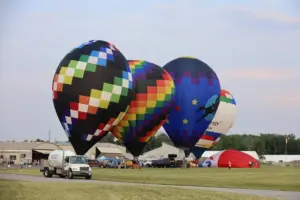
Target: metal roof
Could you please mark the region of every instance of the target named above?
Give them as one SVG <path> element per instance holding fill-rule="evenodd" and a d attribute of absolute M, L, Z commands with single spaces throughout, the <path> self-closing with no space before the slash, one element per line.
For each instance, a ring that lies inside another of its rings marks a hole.
<path fill-rule="evenodd" d="M 40 149 L 41 150 L 52 150 L 59 149 L 59 148 L 56 144 L 45 142 L 0 142 L 0 151 L 9 150 L 17 151 L 26 150 Z"/>
<path fill-rule="evenodd" d="M 181 150 L 171 145 L 165 144 L 167 143 L 162 143 L 162 146 L 158 148 L 152 150 L 144 153 L 143 156 L 146 157 L 156 157 L 158 159 L 162 157 L 167 158 L 169 154 L 177 154 L 177 158 L 183 158 L 184 156 L 184 152 Z"/>
<path fill-rule="evenodd" d="M 15 153 L 21 152 L 25 152 L 29 153 L 33 151 L 31 150 L 4 150 L 0 149 L 0 154 L 1 152 L 6 153 L 12 153 L 17 152 Z"/>
<path fill-rule="evenodd" d="M 41 150 L 37 149 L 33 151 L 35 151 L 43 154 L 49 154 L 54 151 L 52 150 Z"/>
<path fill-rule="evenodd" d="M 122 151 L 117 147 L 101 147 L 97 146 L 97 149 L 102 153 L 111 153 L 122 154 Z"/>
<path fill-rule="evenodd" d="M 58 145 L 61 149 L 65 150 L 69 150 L 75 152 L 75 151 L 72 145 Z"/>
<path fill-rule="evenodd" d="M 33 148 L 35 150 L 57 150 L 61 149 L 59 146 L 53 143 L 44 142 L 46 143 L 42 143 Z"/>
<path fill-rule="evenodd" d="M 0 142 L 0 150 L 31 150 L 43 142 Z"/>

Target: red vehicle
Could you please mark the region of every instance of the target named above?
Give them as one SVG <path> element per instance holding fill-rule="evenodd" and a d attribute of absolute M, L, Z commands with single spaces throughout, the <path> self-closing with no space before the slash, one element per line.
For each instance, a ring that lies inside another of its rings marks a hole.
<path fill-rule="evenodd" d="M 88 162 L 89 166 L 92 167 L 100 167 L 100 164 L 98 160 L 93 159 L 89 159 Z"/>

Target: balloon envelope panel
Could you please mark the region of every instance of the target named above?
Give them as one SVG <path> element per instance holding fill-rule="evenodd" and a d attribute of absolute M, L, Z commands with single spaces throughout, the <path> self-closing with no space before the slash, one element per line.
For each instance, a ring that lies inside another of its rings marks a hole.
<path fill-rule="evenodd" d="M 152 136 L 155 134 L 165 121 L 171 109 L 171 105 L 175 90 L 174 83 L 171 76 L 164 70 L 160 67 L 150 62 L 138 60 L 130 60 L 129 65 L 131 69 L 133 77 L 133 85 L 135 94 L 135 98 L 130 104 L 128 111 L 121 121 L 112 131 L 113 135 L 118 139 L 123 142 L 129 151 L 135 156 L 140 155 L 144 147 Z"/>
<path fill-rule="evenodd" d="M 236 109 L 236 102 L 233 96 L 229 92 L 225 90 L 221 90 L 221 92 L 220 103 L 215 116 L 205 133 L 204 133 L 196 144 L 192 151 L 196 157 L 196 158 L 201 157 L 201 156 L 204 152 L 206 150 L 211 148 L 218 143 L 218 142 L 221 138 L 222 135 L 226 135 L 232 127 L 234 124 L 236 117 L 237 110 Z M 203 153 L 199 156 L 200 153 L 198 152 L 202 152 Z"/>
<path fill-rule="evenodd" d="M 207 128 L 215 115 L 219 103 L 220 93 L 220 84 L 216 74 L 206 63 L 194 58 L 178 58 L 166 64 L 163 68 L 170 73 L 175 83 L 175 99 L 171 113 L 163 126 L 166 131 L 173 142 L 178 148 L 187 149 L 193 147 Z"/>
<path fill-rule="evenodd" d="M 133 97 L 132 84 L 132 75 L 126 59 L 116 47 L 108 42 L 96 40 L 92 40 L 81 45 L 75 48 L 64 57 L 60 63 L 54 76 L 52 91 L 53 91 L 53 100 L 56 112 L 61 123 L 67 135 L 77 154 L 83 155 L 91 147 L 97 142 L 115 125 L 121 120 L 129 106 L 129 104 Z"/>

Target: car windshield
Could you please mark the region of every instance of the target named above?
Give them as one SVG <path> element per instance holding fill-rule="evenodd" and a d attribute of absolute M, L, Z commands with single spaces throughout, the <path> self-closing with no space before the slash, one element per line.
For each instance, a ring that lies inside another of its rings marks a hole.
<path fill-rule="evenodd" d="M 87 164 L 87 159 L 85 157 L 79 156 L 74 156 L 70 157 L 70 163 L 75 164 Z"/>

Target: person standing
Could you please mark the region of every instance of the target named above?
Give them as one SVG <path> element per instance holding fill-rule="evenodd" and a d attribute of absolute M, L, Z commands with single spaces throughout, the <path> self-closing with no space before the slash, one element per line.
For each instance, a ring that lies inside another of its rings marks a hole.
<path fill-rule="evenodd" d="M 231 168 L 231 162 L 229 160 L 228 165 L 229 171 Z"/>

